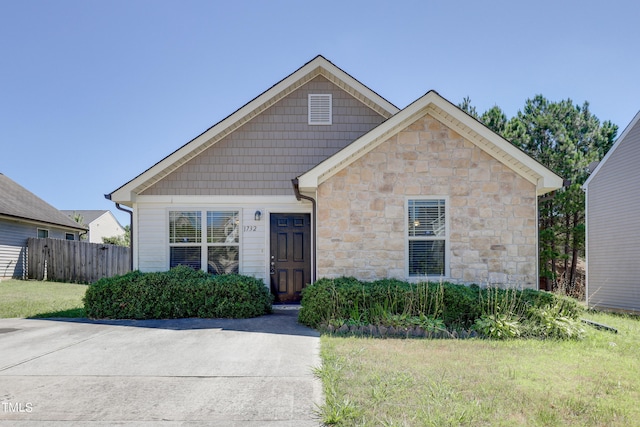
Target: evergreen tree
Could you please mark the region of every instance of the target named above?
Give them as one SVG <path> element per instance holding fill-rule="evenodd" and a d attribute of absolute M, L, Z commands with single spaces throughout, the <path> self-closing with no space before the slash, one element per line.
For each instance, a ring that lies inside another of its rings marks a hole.
<path fill-rule="evenodd" d="M 492 130 L 500 135 L 504 135 L 507 124 L 507 118 L 505 114 L 498 106 L 494 106 L 481 115 L 480 121 Z"/>
<path fill-rule="evenodd" d="M 509 121 L 503 135 L 544 165 L 565 179 L 566 186 L 550 197 L 544 197 L 539 201 L 540 259 L 541 276 L 550 279 L 554 289 L 561 285 L 565 286 L 567 292 L 576 294 L 576 270 L 579 258 L 584 255 L 585 239 L 585 197 L 581 187 L 588 175 L 588 166 L 591 162 L 600 160 L 612 146 L 617 132 L 617 127 L 608 121 L 601 124 L 597 117 L 591 113 L 587 101 L 582 106 L 574 105 L 570 99 L 552 103 L 542 96 L 538 95 L 526 101 L 525 108 Z"/>
<path fill-rule="evenodd" d="M 569 99 L 552 103 L 540 94 L 526 101 L 524 109 L 508 121 L 500 108 L 496 106 L 476 118 L 523 150 L 532 157 L 565 179 L 566 187 L 539 199 L 539 225 L 540 275 L 549 279 L 554 290 L 563 285 L 568 293 L 578 295 L 576 270 L 579 258 L 584 255 L 585 239 L 585 197 L 581 187 L 588 175 L 588 165 L 592 162 L 601 160 L 614 142 L 618 127 L 609 121 L 601 122 L 589 111 L 589 104 L 576 105 Z M 476 110 L 466 97 L 461 107 L 467 112 Z"/>
<path fill-rule="evenodd" d="M 479 116 L 476 109 L 472 104 L 470 99 L 468 96 L 463 99 L 462 103 L 458 104 L 458 107 L 464 111 L 468 114 L 477 119 L 479 119 Z"/>
<path fill-rule="evenodd" d="M 469 97 L 465 97 L 462 103 L 458 104 L 458 107 L 470 115 L 484 124 L 498 134 L 503 135 L 507 124 L 507 118 L 504 112 L 496 105 L 481 115 L 479 115 L 475 106 L 473 106 Z"/>

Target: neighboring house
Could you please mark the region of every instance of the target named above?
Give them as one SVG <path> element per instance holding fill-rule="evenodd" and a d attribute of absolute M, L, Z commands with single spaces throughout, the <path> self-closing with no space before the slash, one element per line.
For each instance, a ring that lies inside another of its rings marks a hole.
<path fill-rule="evenodd" d="M 384 278 L 447 280 L 460 283 L 501 283 L 537 288 L 537 196 L 561 187 L 562 179 L 432 90 L 401 111 L 320 55 L 259 96 L 106 197 L 115 202 L 133 208 L 133 236 L 134 268 L 144 271 L 162 271 L 183 263 L 213 273 L 236 272 L 264 279 L 280 300 L 299 300 L 302 287 L 321 277 L 352 276 L 367 280 Z"/>
<path fill-rule="evenodd" d="M 634 118 L 589 177 L 582 188 L 586 191 L 587 297 L 588 306 L 596 308 L 635 311 L 640 313 L 640 111 Z"/>
<path fill-rule="evenodd" d="M 75 222 L 58 210 L 4 175 L 0 173 L 0 278 L 23 278 L 25 273 L 27 239 L 33 237 L 78 240 L 81 233 L 86 232 L 86 228 Z"/>
<path fill-rule="evenodd" d="M 62 210 L 66 215 L 75 220 L 75 217 L 79 215 L 82 219 L 82 224 L 89 229 L 87 240 L 90 243 L 103 243 L 103 238 L 108 237 L 123 236 L 125 235 L 125 231 L 113 214 L 108 210 Z"/>

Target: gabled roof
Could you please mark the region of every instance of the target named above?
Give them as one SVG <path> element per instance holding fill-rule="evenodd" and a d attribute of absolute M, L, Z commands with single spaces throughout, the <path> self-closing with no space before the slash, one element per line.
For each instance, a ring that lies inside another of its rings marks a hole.
<path fill-rule="evenodd" d="M 629 125 L 625 128 L 623 132 L 616 141 L 596 167 L 587 179 L 582 187 L 585 191 L 590 183 L 599 172 L 603 166 L 621 144 L 626 138 L 633 128 L 640 123 L 640 110 L 632 120 Z"/>
<path fill-rule="evenodd" d="M 298 181 L 300 191 L 313 192 L 320 184 L 394 135 L 422 116 L 429 114 L 458 133 L 465 138 L 536 186 L 538 196 L 562 187 L 563 181 L 560 177 L 475 119 L 434 91 L 430 91 L 414 102 L 334 155 L 299 177 Z"/>
<path fill-rule="evenodd" d="M 82 231 L 86 231 L 86 228 L 75 222 L 66 215 L 49 204 L 37 196 L 4 175 L 0 173 L 0 217 L 8 217 L 13 219 L 24 220 L 58 226 L 64 228 Z"/>
<path fill-rule="evenodd" d="M 250 120 L 294 91 L 318 76 L 322 76 L 354 97 L 385 118 L 389 118 L 398 112 L 398 108 L 323 57 L 319 55 L 257 97 L 180 148 L 135 178 L 109 194 L 104 196 L 115 202 L 130 205 L 136 195 L 150 187 L 246 123 Z"/>
<path fill-rule="evenodd" d="M 64 214 L 73 219 L 74 215 L 79 215 L 82 217 L 84 225 L 88 225 L 92 222 L 106 214 L 110 214 L 113 216 L 109 210 L 61 210 Z M 117 221 L 114 216 L 114 220 Z"/>

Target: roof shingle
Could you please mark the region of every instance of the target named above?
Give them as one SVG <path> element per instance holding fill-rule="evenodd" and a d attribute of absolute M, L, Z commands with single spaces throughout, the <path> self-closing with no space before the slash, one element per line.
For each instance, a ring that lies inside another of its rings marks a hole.
<path fill-rule="evenodd" d="M 66 215 L 23 187 L 4 175 L 0 173 L 0 215 L 50 224 L 77 230 L 86 230 L 86 228 L 72 220 Z"/>

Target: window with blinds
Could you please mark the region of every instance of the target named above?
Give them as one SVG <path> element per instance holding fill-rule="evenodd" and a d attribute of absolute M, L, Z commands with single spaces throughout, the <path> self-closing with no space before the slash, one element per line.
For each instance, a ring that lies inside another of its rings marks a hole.
<path fill-rule="evenodd" d="M 332 94 L 309 94 L 308 101 L 308 125 L 332 125 Z"/>
<path fill-rule="evenodd" d="M 170 268 L 180 265 L 185 265 L 198 270 L 205 269 L 212 274 L 239 273 L 239 240 L 240 220 L 239 211 L 198 211 L 169 211 L 169 220 Z"/>
<path fill-rule="evenodd" d="M 239 219 L 237 211 L 209 211 L 207 214 L 207 237 L 208 243 L 220 244 L 223 243 L 239 243 Z"/>
<path fill-rule="evenodd" d="M 410 199 L 407 204 L 407 213 L 408 225 L 407 229 L 408 251 L 408 276 L 446 276 L 446 242 L 447 238 L 446 199 Z"/>
<path fill-rule="evenodd" d="M 169 231 L 170 243 L 200 243 L 201 239 L 201 212 L 195 211 L 181 212 L 170 212 Z"/>
<path fill-rule="evenodd" d="M 185 265 L 197 270 L 201 270 L 201 237 L 202 227 L 201 212 L 197 211 L 171 211 L 169 217 L 170 269 L 179 265 Z"/>
<path fill-rule="evenodd" d="M 239 269 L 239 211 L 209 211 L 207 214 L 207 269 L 210 274 L 223 274 L 238 273 Z"/>

